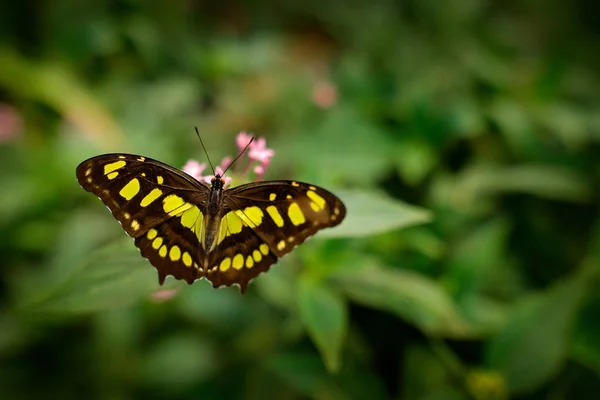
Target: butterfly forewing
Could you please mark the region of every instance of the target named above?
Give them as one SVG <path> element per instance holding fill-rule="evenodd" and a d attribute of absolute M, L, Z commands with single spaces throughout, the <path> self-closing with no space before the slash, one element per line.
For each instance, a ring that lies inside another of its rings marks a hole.
<path fill-rule="evenodd" d="M 216 287 L 238 284 L 243 293 L 250 280 L 266 270 L 282 256 L 322 228 L 337 226 L 345 217 L 346 209 L 337 197 L 324 189 L 309 184 L 292 181 L 268 181 L 252 183 L 222 191 L 214 183 L 212 188 L 181 171 L 155 160 L 140 156 L 124 154 L 109 154 L 88 159 L 79 165 L 76 172 L 81 186 L 99 197 L 135 242 L 141 253 L 158 271 L 160 284 L 168 274 L 191 283 L 204 276 Z M 216 208 L 220 224 L 203 226 L 209 206 L 212 214 Z M 202 246 L 204 234 L 216 237 L 216 245 L 212 251 L 206 251 Z M 221 203 L 210 199 L 222 199 Z"/>
<path fill-rule="evenodd" d="M 242 185 L 227 191 L 225 197 L 225 204 L 232 208 L 239 217 L 252 228 L 255 233 L 268 245 L 273 253 L 280 257 L 288 253 L 296 246 L 302 243 L 309 237 L 321 229 L 338 225 L 345 218 L 346 210 L 342 202 L 334 195 L 326 190 L 316 186 L 305 183 L 293 181 L 266 181 Z"/>

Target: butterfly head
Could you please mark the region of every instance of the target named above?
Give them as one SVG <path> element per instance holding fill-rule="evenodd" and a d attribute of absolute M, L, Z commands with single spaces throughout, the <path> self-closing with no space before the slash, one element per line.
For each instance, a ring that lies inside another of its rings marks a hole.
<path fill-rule="evenodd" d="M 222 175 L 217 173 L 211 180 L 211 188 L 214 190 L 221 190 L 223 189 L 225 185 L 225 181 L 222 177 Z"/>

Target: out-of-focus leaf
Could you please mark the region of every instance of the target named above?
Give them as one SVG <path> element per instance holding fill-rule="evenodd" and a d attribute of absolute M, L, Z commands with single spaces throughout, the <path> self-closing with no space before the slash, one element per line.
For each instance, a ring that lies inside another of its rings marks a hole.
<path fill-rule="evenodd" d="M 92 140 L 107 148 L 111 148 L 123 142 L 123 134 L 117 124 L 101 106 L 87 88 L 74 76 L 70 74 L 65 66 L 31 63 L 14 52 L 6 48 L 0 48 L 0 86 L 7 88 L 17 94 L 42 103 L 54 109 L 75 125 Z"/>
<path fill-rule="evenodd" d="M 157 343 L 154 348 L 150 349 L 145 358 L 141 367 L 142 381 L 146 386 L 164 393 L 173 393 L 184 392 L 202 380 L 207 379 L 210 373 L 214 371 L 217 366 L 215 355 L 211 344 L 196 334 L 170 336 L 161 342 Z"/>
<path fill-rule="evenodd" d="M 129 239 L 112 244 L 90 254 L 83 267 L 74 269 L 72 274 L 63 282 L 48 292 L 44 290 L 45 296 L 37 299 L 33 302 L 22 306 L 20 310 L 33 313 L 67 314 L 91 312 L 125 306 L 145 298 L 158 289 L 172 288 L 182 283 L 169 279 L 162 288 L 158 283 L 156 272 L 146 259 L 142 258 Z"/>
<path fill-rule="evenodd" d="M 331 372 L 339 371 L 341 359 L 341 352 L 348 327 L 348 315 L 343 299 L 323 282 L 309 279 L 304 279 L 299 283 L 298 300 L 300 316 L 310 336 L 322 355 L 327 369 Z"/>
<path fill-rule="evenodd" d="M 580 301 L 586 290 L 589 278 L 588 270 L 583 270 L 566 280 L 557 284 L 544 293 L 524 299 L 519 303 L 514 311 L 508 318 L 508 325 L 489 343 L 486 356 L 489 367 L 500 372 L 504 376 L 508 389 L 512 393 L 520 393 L 532 391 L 552 378 L 567 359 L 569 343 L 569 336 Z"/>
<path fill-rule="evenodd" d="M 552 165 L 521 165 L 512 167 L 499 166 L 495 167 L 481 166 L 474 167 L 464 172 L 452 190 L 454 194 L 454 200 L 459 204 L 469 205 L 477 201 L 480 196 L 490 196 L 508 192 L 519 192 L 550 199 L 575 202 L 587 202 L 590 197 L 590 184 L 587 178 L 582 175 L 570 170 Z"/>
<path fill-rule="evenodd" d="M 449 265 L 448 272 L 445 277 L 445 282 L 449 284 L 452 291 L 460 295 L 466 292 L 479 290 L 496 268 L 502 266 L 502 254 L 507 236 L 509 226 L 505 220 L 498 218 L 485 223 L 473 230 L 464 238 L 454 246 L 448 263 Z"/>
<path fill-rule="evenodd" d="M 297 136 L 285 136 L 285 140 L 276 140 L 273 145 L 277 153 L 273 159 L 273 169 L 277 170 L 282 166 L 296 165 L 298 170 L 302 175 L 294 177 L 295 179 L 306 180 L 318 185 L 328 181 L 337 181 L 341 178 L 351 179 L 357 184 L 372 184 L 374 177 L 382 175 L 392 164 L 392 159 L 394 144 L 380 127 L 347 107 L 340 107 L 332 110 L 326 114 L 320 124 L 316 126 L 304 126 Z"/>
<path fill-rule="evenodd" d="M 329 375 L 322 362 L 316 355 L 308 354 L 289 353 L 285 354 L 280 354 L 266 358 L 266 366 L 277 376 L 285 380 L 300 392 L 310 396 L 328 385 L 330 380 Z"/>
<path fill-rule="evenodd" d="M 600 321 L 598 317 L 600 314 L 600 294 L 595 294 L 586 300 L 579 313 L 575 329 L 572 347 L 572 354 L 575 359 L 585 365 L 594 370 L 596 374 L 600 374 Z"/>
<path fill-rule="evenodd" d="M 351 300 L 364 305 L 394 313 L 420 328 L 429 335 L 444 337 L 470 337 L 476 333 L 473 328 L 468 325 L 460 314 L 449 296 L 443 289 L 441 285 L 427 277 L 405 270 L 382 267 L 365 258 L 357 258 L 355 266 L 350 267 L 335 274 L 334 279 Z"/>
<path fill-rule="evenodd" d="M 397 148 L 395 156 L 395 161 L 400 174 L 409 184 L 414 185 L 419 184 L 431 170 L 434 166 L 437 160 L 437 156 L 434 150 L 424 141 L 411 140 L 402 142 Z"/>
<path fill-rule="evenodd" d="M 347 214 L 345 219 L 337 228 L 320 231 L 317 237 L 356 237 L 367 236 L 409 226 L 427 223 L 432 219 L 429 212 L 419 207 L 410 205 L 387 197 L 380 193 L 375 192 L 338 190 L 333 192 L 346 204 Z"/>

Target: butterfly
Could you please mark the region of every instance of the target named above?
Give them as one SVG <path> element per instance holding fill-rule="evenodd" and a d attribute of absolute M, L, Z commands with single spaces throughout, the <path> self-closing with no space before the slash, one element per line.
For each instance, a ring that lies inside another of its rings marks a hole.
<path fill-rule="evenodd" d="M 346 215 L 346 208 L 340 199 L 325 189 L 306 183 L 282 180 L 254 182 L 227 189 L 222 175 L 216 174 L 210 184 L 198 180 L 183 171 L 147 157 L 129 154 L 105 154 L 83 161 L 76 169 L 77 178 L 81 186 L 98 197 L 108 207 L 141 252 L 158 271 L 159 283 L 163 284 L 167 275 L 191 283 L 204 277 L 215 287 L 238 284 L 243 294 L 250 280 L 269 269 L 277 260 L 320 230 L 340 224 Z"/>

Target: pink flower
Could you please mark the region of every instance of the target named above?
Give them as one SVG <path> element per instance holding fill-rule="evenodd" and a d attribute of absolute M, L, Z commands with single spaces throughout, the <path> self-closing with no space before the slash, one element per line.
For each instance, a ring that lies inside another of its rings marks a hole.
<path fill-rule="evenodd" d="M 20 114 L 18 112 L 14 107 L 4 104 L 0 103 L 0 142 L 6 142 L 11 141 L 17 138 L 18 133 L 22 130 L 23 126 L 23 121 Z"/>
<path fill-rule="evenodd" d="M 205 178 L 202 174 L 202 173 L 206 167 L 206 163 L 198 163 L 197 161 L 193 160 L 188 160 L 188 162 L 184 165 L 183 170 L 185 172 L 199 181 L 204 180 L 205 180 Z"/>
<path fill-rule="evenodd" d="M 225 170 L 230 166 L 232 159 L 230 156 L 227 156 L 223 158 L 221 162 L 218 166 L 219 167 L 223 170 Z"/>
<path fill-rule="evenodd" d="M 259 138 L 250 145 L 250 149 L 248 154 L 249 158 L 260 162 L 265 165 L 269 164 L 270 160 L 274 155 L 274 150 L 270 149 L 266 147 L 266 138 Z"/>
<path fill-rule="evenodd" d="M 160 302 L 164 302 L 174 298 L 179 291 L 179 288 L 176 288 L 172 289 L 164 289 L 158 290 L 151 294 L 150 299 L 151 301 L 159 303 Z"/>
<path fill-rule="evenodd" d="M 238 152 L 242 152 L 246 147 L 250 141 L 251 141 L 253 136 L 249 134 L 247 134 L 244 130 L 237 135 L 236 139 L 236 143 L 238 148 Z"/>
<path fill-rule="evenodd" d="M 319 107 L 324 109 L 329 108 L 334 105 L 337 101 L 338 97 L 337 87 L 329 81 L 324 80 L 316 83 L 313 89 L 312 96 L 313 102 Z"/>

